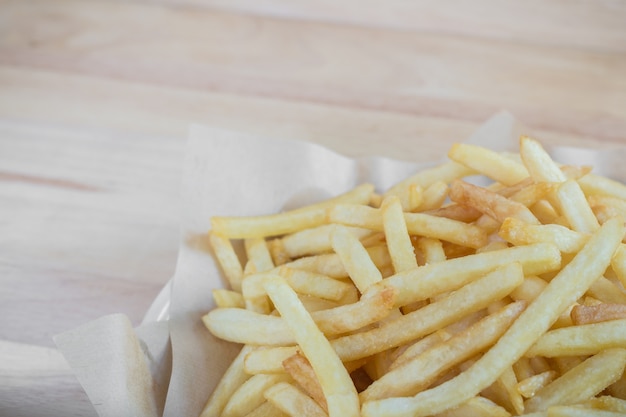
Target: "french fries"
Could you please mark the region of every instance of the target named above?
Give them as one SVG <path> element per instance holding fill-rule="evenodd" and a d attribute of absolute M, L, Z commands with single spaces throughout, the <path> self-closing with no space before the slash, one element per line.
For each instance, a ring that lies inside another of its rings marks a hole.
<path fill-rule="evenodd" d="M 201 416 L 355 416 L 372 417 L 467 416 L 584 416 L 624 415 L 626 409 L 626 248 L 625 244 L 626 185 L 590 172 L 590 168 L 565 165 L 555 162 L 536 139 L 521 137 L 519 154 L 499 153 L 475 145 L 459 144 L 452 146 L 447 163 L 419 172 L 387 190 L 376 190 L 367 183 L 333 199 L 291 211 L 250 217 L 213 217 L 209 240 L 228 287 L 212 291 L 217 307 L 202 317 L 203 324 L 216 337 L 243 347 L 208 400 Z M 488 186 L 474 185 L 469 176 L 486 176 Z M 234 251 L 235 240 L 243 241 L 244 256 Z"/>

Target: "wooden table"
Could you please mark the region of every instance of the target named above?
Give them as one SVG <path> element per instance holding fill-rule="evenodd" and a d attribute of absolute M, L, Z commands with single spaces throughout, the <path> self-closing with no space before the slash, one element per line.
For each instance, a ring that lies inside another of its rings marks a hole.
<path fill-rule="evenodd" d="M 548 143 L 583 145 L 626 141 L 626 3 L 618 0 L 592 1 L 535 0 L 525 1 L 352 1 L 134 0 L 0 0 L 0 416 L 92 416 L 96 413 L 51 340 L 55 334 L 110 313 L 125 312 L 136 325 L 174 270 L 178 241 L 178 192 L 187 125 L 194 122 L 280 137 L 317 142 L 351 156 L 380 154 L 401 159 L 425 160 L 442 156 L 452 142 L 462 140 L 490 115 L 503 108 L 510 111 Z"/>

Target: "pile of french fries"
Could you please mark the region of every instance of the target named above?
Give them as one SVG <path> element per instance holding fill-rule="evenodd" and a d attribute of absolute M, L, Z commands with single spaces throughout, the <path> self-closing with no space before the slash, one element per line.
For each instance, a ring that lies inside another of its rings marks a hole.
<path fill-rule="evenodd" d="M 383 192 L 366 183 L 333 199 L 295 210 L 255 217 L 214 217 L 209 235 L 214 254 L 229 285 L 212 293 L 217 307 L 202 318 L 212 335 L 243 346 L 207 401 L 201 417 L 322 416 L 338 417 L 471 416 L 626 416 L 626 246 L 623 242 L 626 213 L 626 185 L 593 173 L 590 167 L 563 165 L 553 160 L 539 141 L 522 136 L 517 153 L 498 153 L 476 145 L 454 144 L 445 163 L 419 172 Z"/>

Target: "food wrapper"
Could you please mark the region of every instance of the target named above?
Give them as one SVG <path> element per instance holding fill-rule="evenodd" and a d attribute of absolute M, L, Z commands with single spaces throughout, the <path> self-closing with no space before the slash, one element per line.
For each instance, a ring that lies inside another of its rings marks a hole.
<path fill-rule="evenodd" d="M 175 275 L 154 303 L 142 325 L 134 329 L 126 316 L 118 314 L 104 317 L 56 336 L 55 342 L 75 372 L 100 417 L 137 416 L 195 417 L 199 415 L 209 395 L 241 346 L 215 339 L 202 324 L 201 317 L 214 307 L 211 290 L 226 285 L 219 268 L 212 257 L 207 236 L 212 215 L 236 216 L 269 214 L 315 202 L 345 192 L 364 182 L 373 183 L 379 192 L 427 165 L 376 157 L 352 159 L 311 143 L 275 139 L 201 126 L 191 126 L 184 163 L 182 186 L 181 238 Z M 497 113 L 465 141 L 501 151 L 517 149 L 519 134 L 526 133 L 508 112 Z"/>

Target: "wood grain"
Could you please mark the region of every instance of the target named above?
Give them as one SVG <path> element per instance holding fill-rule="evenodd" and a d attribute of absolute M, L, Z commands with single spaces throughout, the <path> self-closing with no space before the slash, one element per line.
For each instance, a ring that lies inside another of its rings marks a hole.
<path fill-rule="evenodd" d="M 0 53 L 0 63 L 78 73 L 205 91 L 312 102 L 321 104 L 459 119 L 478 122 L 501 108 L 508 109 L 535 127 L 608 140 L 620 140 L 625 129 L 626 83 L 621 76 L 626 70 L 622 53 L 542 44 L 531 45 L 490 39 L 423 33 L 416 37 L 413 33 L 234 14 L 201 9 L 169 8 L 158 5 L 136 3 L 130 4 L 90 1 L 63 0 L 54 2 L 7 2 Z M 51 15 L 63 24 L 49 24 Z M 134 16 L 142 16 L 139 24 L 131 22 Z"/>
<path fill-rule="evenodd" d="M 480 123 L 499 109 L 509 110 L 548 144 L 599 146 L 626 143 L 626 3 L 618 0 L 547 0 L 405 1 L 213 0 L 0 0 L 0 333 L 0 416 L 92 416 L 96 413 L 52 343 L 52 335 L 112 312 L 126 313 L 136 325 L 174 270 L 178 240 L 178 194 L 187 127 L 194 122 L 263 135 L 315 142 L 350 156 L 382 155 L 421 162 L 441 157 L 452 143 L 466 138 Z"/>

